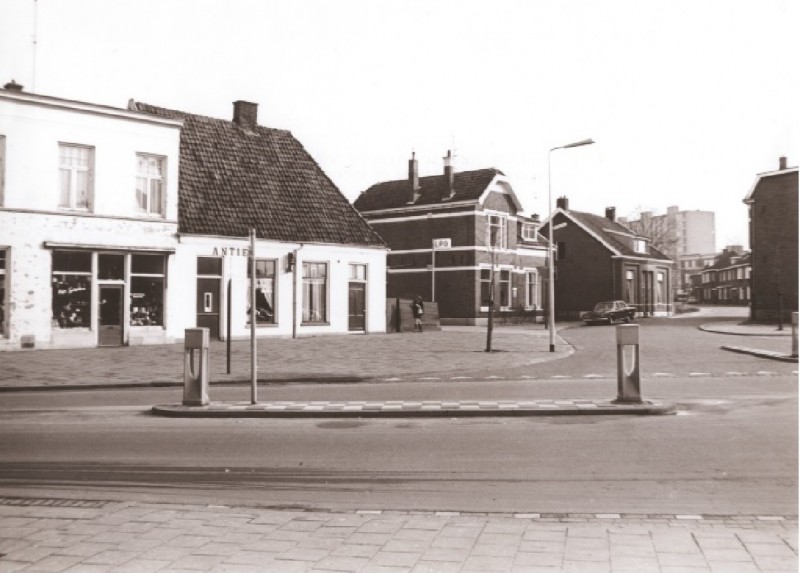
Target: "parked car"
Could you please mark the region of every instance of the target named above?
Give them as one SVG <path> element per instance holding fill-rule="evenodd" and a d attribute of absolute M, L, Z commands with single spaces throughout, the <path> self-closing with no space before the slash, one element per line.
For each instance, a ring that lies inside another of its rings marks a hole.
<path fill-rule="evenodd" d="M 698 302 L 697 298 L 693 296 L 691 296 L 687 298 L 686 303 L 689 304 L 697 304 Z"/>
<path fill-rule="evenodd" d="M 633 321 L 635 317 L 636 309 L 624 301 L 614 301 L 598 302 L 592 311 L 582 313 L 581 319 L 588 324 L 604 322 L 611 324 L 619 320 L 629 323 Z"/>

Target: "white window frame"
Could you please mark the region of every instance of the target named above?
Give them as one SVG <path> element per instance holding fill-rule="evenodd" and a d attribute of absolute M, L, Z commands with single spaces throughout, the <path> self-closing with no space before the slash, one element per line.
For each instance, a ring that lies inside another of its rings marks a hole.
<path fill-rule="evenodd" d="M 329 318 L 330 310 L 330 281 L 330 263 L 325 261 L 302 261 L 302 323 L 304 325 L 328 325 L 330 320 Z M 325 305 L 323 315 L 317 320 L 307 320 L 306 316 L 310 311 L 307 312 L 306 306 L 307 302 L 306 297 L 306 286 L 309 284 L 323 284 L 325 291 L 321 302 Z M 325 273 L 324 277 L 306 277 L 306 265 L 321 265 L 325 268 Z"/>
<path fill-rule="evenodd" d="M 166 174 L 167 160 L 165 156 L 146 153 L 136 153 L 137 164 L 136 169 L 136 204 L 139 212 L 152 216 L 164 217 L 165 213 L 167 182 Z M 149 169 L 149 163 L 152 159 L 159 163 L 161 174 L 151 173 Z M 154 201 L 152 185 L 156 182 L 160 184 L 159 197 Z"/>
<path fill-rule="evenodd" d="M 512 308 L 512 292 L 511 288 L 512 280 L 512 269 L 502 268 L 495 272 L 499 272 L 497 281 L 498 289 L 498 294 L 500 301 L 499 310 L 506 311 Z M 502 304 L 504 290 L 506 295 L 506 305 Z M 504 280 L 504 274 L 506 278 Z"/>
<path fill-rule="evenodd" d="M 508 247 L 507 235 L 508 219 L 507 217 L 497 213 L 489 213 L 487 216 L 487 230 L 486 243 L 491 248 L 507 249 Z M 496 228 L 498 231 L 498 240 L 496 245 L 492 240 L 492 230 Z"/>
<path fill-rule="evenodd" d="M 534 241 L 538 241 L 538 226 L 533 223 L 523 223 L 522 228 L 522 236 L 524 240 Z"/>
<path fill-rule="evenodd" d="M 58 208 L 79 211 L 92 211 L 94 186 L 94 172 L 95 150 L 92 146 L 62 142 L 59 142 L 59 189 Z M 63 162 L 63 152 L 67 149 L 74 149 L 85 151 L 87 155 L 87 165 L 72 165 Z M 80 173 L 86 173 L 86 205 L 80 205 L 76 195 Z M 66 171 L 68 188 L 64 190 L 64 175 Z M 67 196 L 65 201 L 65 190 Z"/>
<path fill-rule="evenodd" d="M 263 281 L 262 286 L 271 282 L 272 296 L 272 320 L 260 320 L 257 316 L 256 323 L 256 327 L 267 326 L 274 326 L 278 324 L 277 307 L 277 289 L 279 269 L 279 260 L 272 258 L 256 258 L 256 287 L 257 291 L 263 287 L 259 287 L 259 281 Z M 246 325 L 250 326 L 250 317 L 251 315 L 249 310 L 251 297 L 250 288 L 251 281 L 250 268 L 250 264 L 248 259 L 247 266 L 247 311 Z M 268 263 L 273 262 L 273 274 L 269 275 L 268 273 L 263 276 L 259 277 L 258 272 L 259 263 Z"/>
<path fill-rule="evenodd" d="M 633 239 L 633 250 L 638 253 L 647 253 L 647 245 L 645 239 Z"/>
<path fill-rule="evenodd" d="M 526 295 L 525 304 L 527 309 L 537 308 L 541 308 L 541 286 L 540 277 L 538 271 L 534 269 L 531 271 L 526 271 L 525 275 Z"/>

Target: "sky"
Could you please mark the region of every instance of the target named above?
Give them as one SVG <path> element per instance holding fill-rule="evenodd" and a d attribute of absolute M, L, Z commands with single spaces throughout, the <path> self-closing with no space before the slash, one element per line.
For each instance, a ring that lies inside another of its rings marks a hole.
<path fill-rule="evenodd" d="M 527 212 L 548 216 L 548 197 L 568 196 L 571 209 L 601 214 L 612 205 L 620 216 L 633 216 L 645 209 L 663 214 L 668 206 L 716 212 L 717 247 L 748 243 L 745 197 L 758 173 L 777 169 L 779 156 L 787 156 L 790 167 L 798 165 L 798 77 L 796 34 L 800 4 L 795 0 L 653 0 L 491 0 L 280 0 L 0 0 L 0 85 L 14 79 L 30 92 L 125 108 L 129 99 L 230 120 L 233 100 L 258 102 L 260 124 L 292 131 L 350 201 L 375 182 L 406 178 L 411 151 L 416 152 L 421 176 L 442 174 L 442 158 L 452 148 L 457 171 L 495 167 L 504 172 Z M 548 153 L 551 148 L 588 138 L 596 144 Z"/>

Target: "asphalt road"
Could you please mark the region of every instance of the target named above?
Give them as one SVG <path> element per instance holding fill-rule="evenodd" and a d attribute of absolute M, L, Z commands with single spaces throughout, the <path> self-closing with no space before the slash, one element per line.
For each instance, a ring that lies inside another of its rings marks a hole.
<path fill-rule="evenodd" d="M 170 419 L 149 415 L 149 405 L 180 401 L 180 390 L 168 389 L 19 393 L 3 394 L 0 408 L 0 495 L 25 494 L 237 504 L 257 506 L 356 509 L 404 509 L 502 512 L 772 514 L 797 513 L 797 366 L 720 351 L 717 335 L 703 333 L 683 322 L 642 324 L 643 361 L 646 366 L 643 392 L 646 397 L 678 403 L 679 415 L 643 417 L 572 417 L 366 420 Z M 506 372 L 504 377 L 477 372 L 472 379 L 413 381 L 366 384 L 284 385 L 266 387 L 260 392 L 261 399 L 371 399 L 612 398 L 616 393 L 613 328 L 577 328 L 563 333 L 579 351 L 568 359 L 538 366 L 534 378 L 521 379 L 522 372 Z M 214 388 L 215 400 L 246 400 L 250 394 L 246 387 Z M 674 372 L 669 378 L 647 377 L 657 371 Z"/>

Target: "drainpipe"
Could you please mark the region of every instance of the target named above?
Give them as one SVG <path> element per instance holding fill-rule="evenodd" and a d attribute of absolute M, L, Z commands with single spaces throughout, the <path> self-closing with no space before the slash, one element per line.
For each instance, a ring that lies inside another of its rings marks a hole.
<path fill-rule="evenodd" d="M 298 298 L 297 294 L 298 274 L 298 253 L 304 246 L 301 242 L 299 247 L 293 251 L 293 266 L 292 270 L 293 276 L 293 286 L 292 293 L 293 291 L 292 310 L 292 338 L 297 339 L 298 318 L 297 313 Z"/>

